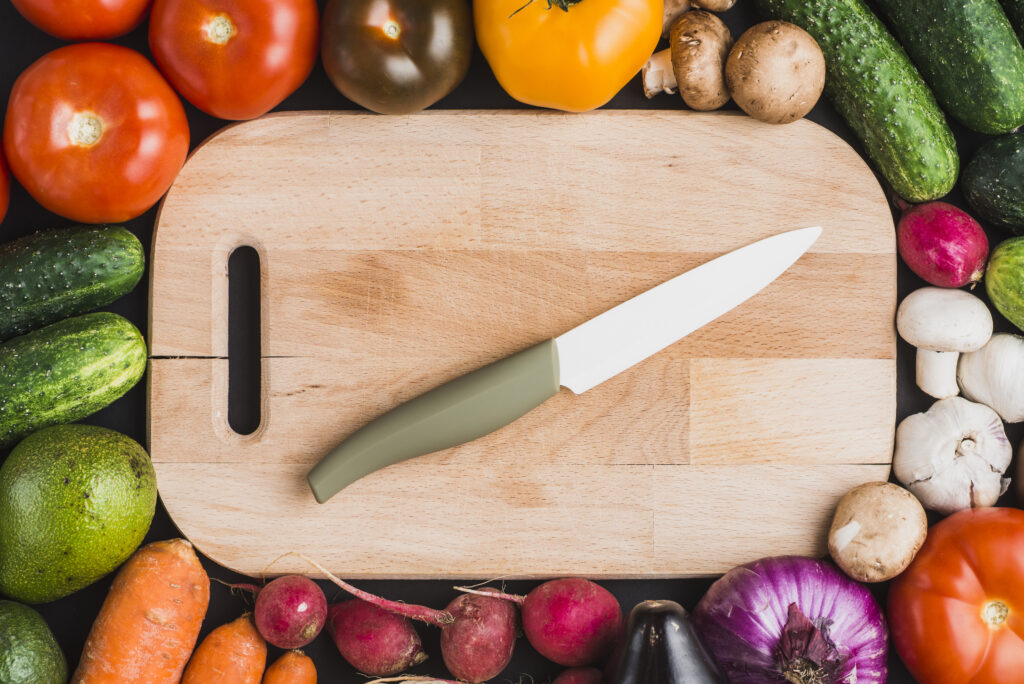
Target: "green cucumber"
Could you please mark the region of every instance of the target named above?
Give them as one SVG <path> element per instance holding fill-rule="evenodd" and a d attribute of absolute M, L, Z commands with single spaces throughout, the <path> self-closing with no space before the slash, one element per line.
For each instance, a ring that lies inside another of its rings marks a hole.
<path fill-rule="evenodd" d="M 992 139 L 983 144 L 966 167 L 961 177 L 961 187 L 968 202 L 978 216 L 994 226 L 1024 235 L 1024 134 L 1012 134 Z"/>
<path fill-rule="evenodd" d="M 1001 0 L 1002 6 L 1011 23 L 1014 27 L 1020 40 L 1024 42 L 1024 0 Z"/>
<path fill-rule="evenodd" d="M 147 359 L 146 345 L 139 330 L 127 320 L 115 313 L 99 312 L 66 319 L 0 344 L 0 448 L 7 447 L 32 432 L 48 426 L 76 421 L 103 408 L 125 393 L 139 381 L 145 371 Z"/>
<path fill-rule="evenodd" d="M 1024 50 L 998 0 L 874 0 L 876 4 L 945 110 L 968 128 L 985 134 L 999 134 L 1011 131 L 1024 124 Z"/>
<path fill-rule="evenodd" d="M 768 18 L 788 21 L 801 27 L 813 36 L 823 51 L 827 69 L 825 94 L 862 143 L 868 156 L 894 191 L 908 201 L 921 202 L 942 197 L 952 189 L 960 170 L 954 137 L 934 96 L 901 47 L 862 0 L 757 0 L 758 7 Z"/>
<path fill-rule="evenodd" d="M 121 226 L 82 227 L 43 231 L 0 245 L 0 309 L 3 313 L 0 322 L 0 340 L 4 340 L 65 318 L 88 312 L 111 303 L 132 290 L 142 277 L 145 263 L 144 247 L 133 234 Z"/>
<path fill-rule="evenodd" d="M 1019 329 L 1024 330 L 1024 237 L 1015 237 L 1002 242 L 991 252 L 984 280 L 989 299 L 998 311 Z"/>

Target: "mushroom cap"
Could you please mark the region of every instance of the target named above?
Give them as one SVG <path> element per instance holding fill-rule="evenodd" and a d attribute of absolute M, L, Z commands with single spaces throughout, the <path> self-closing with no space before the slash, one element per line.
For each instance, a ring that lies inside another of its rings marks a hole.
<path fill-rule="evenodd" d="M 828 538 L 829 552 L 838 565 L 853 579 L 863 582 L 878 582 L 890 579 L 901 573 L 909 564 L 925 541 L 928 525 L 925 510 L 915 496 L 898 485 L 886 482 L 869 482 L 855 488 L 842 497 L 836 509 Z"/>
<path fill-rule="evenodd" d="M 965 352 L 975 351 L 985 345 L 992 336 L 993 322 L 991 314 L 984 302 L 977 297 L 963 290 L 932 287 L 923 287 L 913 292 L 904 299 L 898 308 L 896 322 L 900 336 L 915 347 L 932 351 Z"/>

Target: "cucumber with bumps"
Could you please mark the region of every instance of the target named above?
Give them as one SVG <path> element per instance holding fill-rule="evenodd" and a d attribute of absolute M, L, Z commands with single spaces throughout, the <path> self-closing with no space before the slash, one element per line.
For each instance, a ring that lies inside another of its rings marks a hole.
<path fill-rule="evenodd" d="M 55 230 L 41 231 L 0 246 L 0 340 L 4 340 L 68 317 L 88 312 L 111 303 L 132 290 L 142 277 L 145 261 L 143 245 L 131 232 L 120 226 L 83 227 Z"/>
<path fill-rule="evenodd" d="M 1019 234 L 1024 234 L 1024 134 L 1013 134 L 991 139 L 981 146 L 962 174 L 961 187 L 968 202 L 979 217 L 995 226 Z"/>
<path fill-rule="evenodd" d="M 959 170 L 959 160 L 952 132 L 934 96 L 902 48 L 862 0 L 756 0 L 760 11 L 769 18 L 788 21 L 801 27 L 816 39 L 825 57 L 827 70 L 825 94 L 862 143 L 867 155 L 896 193 L 912 203 L 932 200 L 947 194 L 955 184 Z"/>
<path fill-rule="evenodd" d="M 99 312 L 66 319 L 0 344 L 0 448 L 9 446 L 32 432 L 48 426 L 76 421 L 103 408 L 125 393 L 141 379 L 147 364 L 146 346 L 139 329 L 115 313 Z"/>
<path fill-rule="evenodd" d="M 990 300 L 998 311 L 1019 329 L 1024 330 L 1024 237 L 1015 237 L 1002 242 L 991 252 L 984 279 L 986 291 Z"/>
<path fill-rule="evenodd" d="M 971 129 L 986 134 L 1006 133 L 1024 124 L 1024 50 L 998 0 L 876 0 L 876 4 L 947 113 Z"/>
<path fill-rule="evenodd" d="M 1014 27 L 1020 40 L 1024 42 L 1024 0 L 1002 0 L 1002 6 L 1010 21 Z"/>

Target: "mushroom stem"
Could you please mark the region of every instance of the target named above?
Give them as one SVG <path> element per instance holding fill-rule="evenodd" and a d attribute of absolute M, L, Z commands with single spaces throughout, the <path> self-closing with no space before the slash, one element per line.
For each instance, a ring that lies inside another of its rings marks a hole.
<path fill-rule="evenodd" d="M 923 349 L 918 349 L 916 355 L 916 383 L 925 393 L 937 399 L 942 399 L 958 395 L 960 390 L 957 381 L 957 367 L 959 356 L 959 352 L 935 351 Z"/>
<path fill-rule="evenodd" d="M 672 25 L 677 18 L 691 9 L 690 0 L 665 0 L 664 6 L 662 38 L 668 37 Z"/>
<path fill-rule="evenodd" d="M 670 94 L 676 93 L 678 86 L 671 61 L 671 50 L 667 48 L 654 54 L 642 68 L 642 78 L 645 95 L 649 99 L 662 92 Z"/>

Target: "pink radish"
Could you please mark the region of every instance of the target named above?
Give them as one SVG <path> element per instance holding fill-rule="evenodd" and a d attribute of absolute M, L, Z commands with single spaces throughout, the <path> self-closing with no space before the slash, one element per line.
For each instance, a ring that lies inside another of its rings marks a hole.
<path fill-rule="evenodd" d="M 455 598 L 446 608 L 446 612 L 455 618 L 453 623 L 442 627 L 441 643 L 442 655 L 447 668 L 458 679 L 476 683 L 485 681 L 495 677 L 503 671 L 511 659 L 518 629 L 519 617 L 517 607 L 506 601 L 481 595 L 464 594 Z"/>
<path fill-rule="evenodd" d="M 389 677 L 421 663 L 428 659 L 419 636 L 408 619 L 378 607 L 361 599 L 356 598 L 329 606 L 327 628 L 343 658 L 358 671 L 374 677 Z"/>
<path fill-rule="evenodd" d="M 352 595 L 387 611 L 442 628 L 441 642 L 442 656 L 446 666 L 455 678 L 471 684 L 479 684 L 499 675 L 511 660 L 519 622 L 517 608 L 507 601 L 485 595 L 459 595 L 443 611 L 384 599 L 359 589 L 338 578 L 314 561 L 299 554 L 337 585 Z"/>
<path fill-rule="evenodd" d="M 603 676 L 601 671 L 592 667 L 586 668 L 574 668 L 563 671 L 560 675 L 553 680 L 552 684 L 601 684 Z"/>
<path fill-rule="evenodd" d="M 567 667 L 581 667 L 599 662 L 607 658 L 621 637 L 624 625 L 621 609 L 615 596 L 599 585 L 583 578 L 567 578 L 548 581 L 538 586 L 525 596 L 496 594 L 502 598 L 521 605 L 524 632 L 531 645 L 543 656 L 554 662 Z M 473 595 L 476 590 L 459 589 Z"/>
<path fill-rule="evenodd" d="M 982 278 L 989 249 L 988 240 L 982 227 L 969 215 L 960 209 L 948 203 L 936 201 L 917 205 L 907 205 L 899 200 L 899 205 L 903 212 L 897 228 L 898 249 L 901 256 L 913 272 L 931 285 L 953 288 L 975 283 Z"/>
<path fill-rule="evenodd" d="M 260 635 L 269 643 L 280 648 L 290 650 L 301 648 L 309 644 L 318 636 L 325 624 L 327 615 L 327 603 L 323 592 L 317 584 L 308 578 L 300 575 L 287 575 L 276 578 L 262 587 L 250 584 L 236 584 L 231 587 L 256 593 L 254 620 Z"/>

